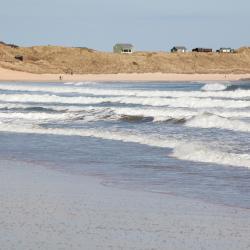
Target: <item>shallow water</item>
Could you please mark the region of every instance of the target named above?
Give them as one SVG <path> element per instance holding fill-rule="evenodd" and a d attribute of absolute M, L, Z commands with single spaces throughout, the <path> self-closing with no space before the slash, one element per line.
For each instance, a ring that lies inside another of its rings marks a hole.
<path fill-rule="evenodd" d="M 27 161 L 32 161 L 75 174 L 101 175 L 106 185 L 116 185 L 126 188 L 138 188 L 150 191 L 167 193 L 204 200 L 215 203 L 250 208 L 250 83 L 231 83 L 227 82 L 210 84 L 185 82 L 176 84 L 164 83 L 8 83 L 0 83 L 0 156 L 4 158 Z"/>

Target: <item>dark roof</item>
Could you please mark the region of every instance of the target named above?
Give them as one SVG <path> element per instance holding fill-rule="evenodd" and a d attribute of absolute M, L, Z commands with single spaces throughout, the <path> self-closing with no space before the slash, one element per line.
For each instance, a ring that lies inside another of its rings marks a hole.
<path fill-rule="evenodd" d="M 207 48 L 197 47 L 199 48 L 195 48 L 191 51 L 205 52 L 211 52 L 214 50 L 211 48 Z"/>
<path fill-rule="evenodd" d="M 212 48 L 200 47 L 198 47 L 196 48 L 194 49 L 210 49 Z"/>
<path fill-rule="evenodd" d="M 117 46 L 125 48 L 129 48 L 129 49 L 133 48 L 133 45 L 132 44 L 124 43 L 118 43 L 114 46 Z"/>

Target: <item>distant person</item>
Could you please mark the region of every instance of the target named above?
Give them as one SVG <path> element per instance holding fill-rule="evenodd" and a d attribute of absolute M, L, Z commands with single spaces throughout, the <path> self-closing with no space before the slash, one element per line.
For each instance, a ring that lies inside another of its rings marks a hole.
<path fill-rule="evenodd" d="M 59 78 L 60 81 L 64 78 L 60 75 Z"/>

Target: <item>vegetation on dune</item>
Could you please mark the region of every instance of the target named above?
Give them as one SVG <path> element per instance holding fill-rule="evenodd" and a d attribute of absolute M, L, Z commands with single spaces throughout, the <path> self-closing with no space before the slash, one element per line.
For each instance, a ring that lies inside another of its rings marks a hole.
<path fill-rule="evenodd" d="M 130 55 L 118 54 L 105 52 L 101 52 L 86 48 L 72 48 L 56 46 L 38 46 L 26 48 L 0 42 L 0 66 L 6 68 L 21 71 L 36 73 L 82 74 L 93 73 L 97 74 L 108 73 L 151 73 L 155 72 L 170 73 L 219 73 L 224 74 L 235 73 L 250 73 L 250 48 L 245 47 L 237 50 L 236 53 L 225 54 L 221 53 L 198 53 L 194 52 L 180 53 L 156 52 L 137 52 Z"/>

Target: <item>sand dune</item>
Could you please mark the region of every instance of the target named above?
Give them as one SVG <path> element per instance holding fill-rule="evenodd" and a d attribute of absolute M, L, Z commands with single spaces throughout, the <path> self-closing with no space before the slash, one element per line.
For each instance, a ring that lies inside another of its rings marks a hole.
<path fill-rule="evenodd" d="M 19 47 L 13 47 L 0 44 L 0 68 L 1 66 L 0 76 L 0 80 L 44 80 L 55 81 L 59 79 L 59 75 L 63 75 L 64 80 L 109 80 L 178 80 L 217 80 L 237 80 L 241 78 L 250 78 L 250 48 L 241 48 L 236 53 L 230 54 L 208 53 L 193 53 L 177 54 L 162 52 L 137 52 L 131 55 L 123 55 L 105 52 L 100 52 L 85 48 L 70 48 L 54 46 L 41 46 L 25 48 Z M 23 56 L 23 61 L 16 59 L 15 56 Z M 33 74 L 21 73 L 19 72 L 27 72 Z M 13 70 L 11 72 L 3 69 Z"/>

